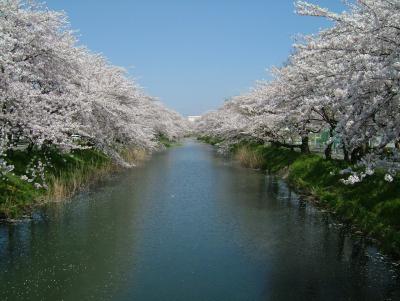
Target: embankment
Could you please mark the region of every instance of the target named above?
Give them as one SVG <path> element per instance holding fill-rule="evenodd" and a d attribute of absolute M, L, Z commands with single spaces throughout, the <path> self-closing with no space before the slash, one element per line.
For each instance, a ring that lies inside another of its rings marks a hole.
<path fill-rule="evenodd" d="M 395 177 L 392 182 L 385 181 L 383 172 L 377 171 L 372 175 L 367 177 L 361 182 L 350 185 L 342 184 L 341 179 L 346 178 L 342 171 L 349 167 L 346 163 L 340 160 L 327 160 L 316 154 L 303 154 L 283 148 L 246 143 L 235 145 L 232 149 L 233 158 L 241 162 L 243 166 L 265 170 L 282 176 L 307 199 L 312 200 L 320 206 L 328 209 L 340 218 L 354 226 L 358 230 L 363 232 L 369 237 L 376 239 L 385 251 L 400 257 L 400 176 Z"/>
<path fill-rule="evenodd" d="M 43 149 L 37 150 L 18 150 L 8 151 L 7 156 L 8 163 L 14 166 L 13 171 L 2 176 L 0 183 L 0 220 L 11 220 L 31 213 L 33 208 L 41 204 L 53 201 L 59 201 L 72 196 L 72 195 L 122 168 L 107 156 L 99 151 L 92 149 L 79 149 L 64 154 L 52 148 Z M 134 164 L 144 161 L 149 156 L 145 150 L 132 148 L 124 150 L 121 154 L 125 161 Z"/>

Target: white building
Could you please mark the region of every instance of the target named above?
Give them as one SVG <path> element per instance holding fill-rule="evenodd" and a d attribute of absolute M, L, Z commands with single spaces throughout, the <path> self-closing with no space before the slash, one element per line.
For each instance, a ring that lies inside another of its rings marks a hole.
<path fill-rule="evenodd" d="M 193 122 L 194 122 L 200 119 L 202 117 L 200 116 L 189 116 L 187 117 L 188 121 Z"/>

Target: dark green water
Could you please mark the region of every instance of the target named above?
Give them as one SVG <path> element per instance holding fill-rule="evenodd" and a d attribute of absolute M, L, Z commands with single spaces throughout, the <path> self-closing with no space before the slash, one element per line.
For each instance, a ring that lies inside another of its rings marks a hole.
<path fill-rule="evenodd" d="M 255 171 L 240 168 L 217 156 L 210 146 L 187 141 L 185 145 L 156 155 L 144 166 L 125 172 L 68 202 L 49 205 L 32 220 L 13 225 L 0 225 L 0 300 L 216 300 L 400 300 L 400 281 L 398 269 L 379 255 L 374 247 L 368 245 L 360 238 L 350 236 L 343 226 L 337 225 L 327 215 L 316 210 L 310 205 L 301 201 L 282 181 Z"/>

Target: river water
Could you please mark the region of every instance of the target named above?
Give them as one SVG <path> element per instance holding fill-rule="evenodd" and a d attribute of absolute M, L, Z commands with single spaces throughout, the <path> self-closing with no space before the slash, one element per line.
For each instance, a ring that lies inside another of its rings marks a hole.
<path fill-rule="evenodd" d="M 101 183 L 96 187 L 66 202 L 49 205 L 37 213 L 33 219 L 13 225 L 0 225 L 0 300 L 189 300 L 216 300 L 400 300 L 400 274 L 397 268 L 360 237 L 352 237 L 344 227 L 336 223 L 325 213 L 302 201 L 283 181 L 256 171 L 242 168 L 216 155 L 212 147 L 189 140 L 181 146 L 156 154 L 143 166 L 122 173 Z"/>

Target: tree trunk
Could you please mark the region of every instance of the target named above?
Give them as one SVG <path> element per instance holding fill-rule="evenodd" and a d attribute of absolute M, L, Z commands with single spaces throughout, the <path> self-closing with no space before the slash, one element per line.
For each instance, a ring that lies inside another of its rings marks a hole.
<path fill-rule="evenodd" d="M 363 148 L 360 146 L 356 148 L 351 152 L 351 156 L 350 160 L 352 164 L 355 164 L 362 158 L 363 154 Z"/>
<path fill-rule="evenodd" d="M 342 148 L 344 157 L 344 161 L 349 162 L 350 162 L 349 154 L 345 145 L 343 143 Z"/>
<path fill-rule="evenodd" d="M 28 144 L 27 151 L 29 153 L 31 153 L 33 151 L 34 147 L 34 143 L 29 142 L 31 143 Z"/>
<path fill-rule="evenodd" d="M 331 142 L 329 143 L 328 143 L 324 151 L 325 157 L 328 160 L 332 159 L 332 151 L 333 143 Z"/>
<path fill-rule="evenodd" d="M 368 144 L 363 144 L 353 150 L 351 154 L 351 163 L 355 164 L 356 163 L 362 159 L 365 155 L 366 154 L 368 153 L 369 149 Z"/>
<path fill-rule="evenodd" d="M 307 154 L 310 153 L 309 144 L 309 138 L 308 136 L 304 136 L 300 139 L 302 140 L 301 146 L 300 150 L 301 148 L 301 153 Z"/>
<path fill-rule="evenodd" d="M 332 142 L 333 136 L 333 128 L 331 127 L 329 131 L 329 141 L 330 141 L 326 146 L 325 151 L 324 149 L 325 157 L 328 160 L 332 159 L 332 155 L 333 141 Z"/>

